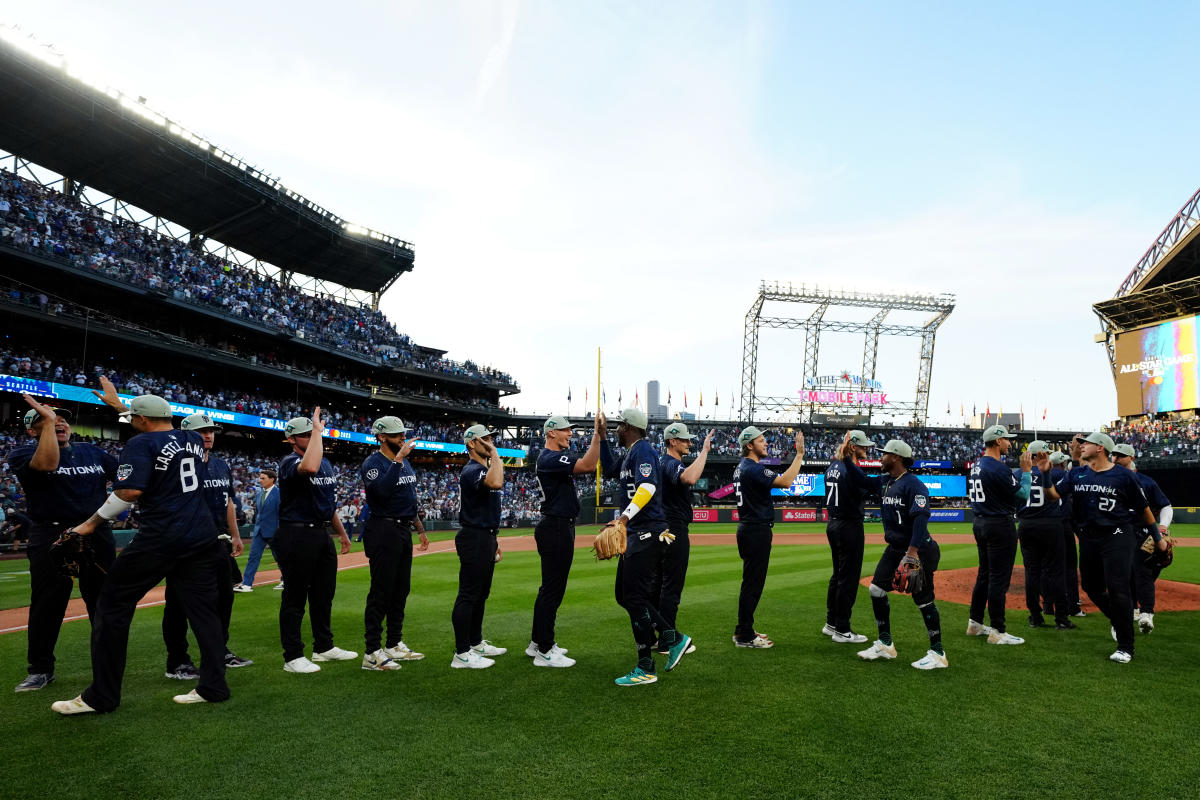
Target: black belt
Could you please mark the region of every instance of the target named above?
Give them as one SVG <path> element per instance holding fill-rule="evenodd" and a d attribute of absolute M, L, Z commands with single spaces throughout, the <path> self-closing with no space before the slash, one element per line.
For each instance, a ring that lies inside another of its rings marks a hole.
<path fill-rule="evenodd" d="M 548 514 L 544 514 L 541 516 L 545 519 L 559 520 L 569 522 L 573 522 L 577 520 L 577 517 L 565 516 Z"/>
<path fill-rule="evenodd" d="M 300 522 L 281 522 L 279 527 L 290 527 L 319 528 L 328 528 L 332 527 L 332 523 L 328 522 L 318 522 L 314 523 Z"/>
<path fill-rule="evenodd" d="M 459 531 L 477 531 L 494 535 L 498 535 L 499 528 L 485 528 L 476 526 L 462 525 Z"/>
<path fill-rule="evenodd" d="M 415 518 L 415 516 L 411 517 L 394 517 L 372 516 L 368 521 L 376 520 L 387 521 L 399 524 L 407 522 L 411 523 Z"/>

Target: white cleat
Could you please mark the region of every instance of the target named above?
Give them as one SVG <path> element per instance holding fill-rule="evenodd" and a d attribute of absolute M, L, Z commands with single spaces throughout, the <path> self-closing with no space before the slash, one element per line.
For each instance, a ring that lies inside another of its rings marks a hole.
<path fill-rule="evenodd" d="M 74 715 L 88 713 L 95 713 L 95 709 L 91 707 L 83 701 L 81 695 L 71 700 L 56 701 L 51 705 L 52 710 L 62 715 Z"/>
<path fill-rule="evenodd" d="M 989 644 L 1000 645 L 1021 645 L 1025 643 L 1025 639 L 1014 636 L 1006 632 L 1000 632 L 993 629 L 988 635 L 987 640 Z"/>
<path fill-rule="evenodd" d="M 465 653 L 457 653 L 453 656 L 451 667 L 459 669 L 484 669 L 492 666 L 495 662 L 493 659 L 482 656 L 473 650 L 469 650 Z"/>
<path fill-rule="evenodd" d="M 286 672 L 303 674 L 319 672 L 322 668 L 308 659 L 302 656 L 285 663 L 283 668 Z"/>
<path fill-rule="evenodd" d="M 1119 649 L 1109 656 L 1109 660 L 1117 663 L 1126 664 L 1132 660 L 1132 655 L 1125 651 Z"/>
<path fill-rule="evenodd" d="M 472 651 L 481 656 L 488 657 L 493 657 L 505 654 L 507 650 L 506 648 L 494 646 L 488 640 L 484 639 L 479 643 L 471 647 Z"/>
<path fill-rule="evenodd" d="M 392 647 L 384 648 L 383 652 L 390 658 L 395 661 L 415 661 L 422 660 L 425 656 L 421 653 L 413 651 L 406 646 L 402 641 Z"/>
<path fill-rule="evenodd" d="M 859 644 L 869 641 L 867 637 L 852 631 L 844 633 L 836 632 L 831 637 L 833 642 L 840 643 L 850 643 Z"/>
<path fill-rule="evenodd" d="M 537 656 L 539 651 L 537 644 L 535 642 L 531 641 L 525 650 L 527 656 L 532 658 Z M 551 652 L 566 655 L 569 651 L 565 648 L 560 647 L 557 643 L 551 647 Z"/>
<path fill-rule="evenodd" d="M 545 654 L 539 653 L 533 657 L 533 664 L 540 667 L 567 668 L 575 665 L 576 661 L 556 651 L 552 648 L 549 654 Z"/>
<path fill-rule="evenodd" d="M 1154 628 L 1154 614 L 1143 612 L 1138 619 L 1138 624 L 1140 629 L 1143 634 L 1149 634 L 1153 632 Z"/>
<path fill-rule="evenodd" d="M 828 636 L 834 636 L 837 632 L 836 628 L 830 624 L 826 623 L 823 627 L 821 631 L 822 634 Z"/>
<path fill-rule="evenodd" d="M 187 693 L 174 696 L 173 701 L 179 704 L 188 704 L 204 703 L 209 702 L 204 698 L 194 689 Z"/>
<path fill-rule="evenodd" d="M 971 636 L 982 636 L 989 635 L 994 632 L 994 628 L 984 625 L 981 623 L 974 620 L 969 620 L 967 628 L 966 635 Z"/>
<path fill-rule="evenodd" d="M 361 666 L 363 670 L 372 671 L 392 671 L 401 669 L 401 665 L 388 656 L 384 649 L 380 649 L 374 652 L 364 655 Z"/>
<path fill-rule="evenodd" d="M 351 660 L 358 657 L 358 652 L 352 651 L 344 650 L 335 646 L 323 652 L 314 652 L 312 662 L 325 662 Z"/>
<path fill-rule="evenodd" d="M 239 583 L 233 587 L 233 591 L 239 593 L 249 593 L 253 591 L 252 587 L 243 583 Z"/>
<path fill-rule="evenodd" d="M 948 668 L 948 660 L 945 655 L 937 653 L 930 649 L 920 660 L 912 663 L 913 667 L 920 670 L 928 670 Z"/>
<path fill-rule="evenodd" d="M 897 651 L 894 644 L 889 645 L 885 645 L 882 641 L 876 640 L 870 648 L 857 652 L 859 658 L 869 661 L 880 660 L 894 660 L 897 656 Z"/>

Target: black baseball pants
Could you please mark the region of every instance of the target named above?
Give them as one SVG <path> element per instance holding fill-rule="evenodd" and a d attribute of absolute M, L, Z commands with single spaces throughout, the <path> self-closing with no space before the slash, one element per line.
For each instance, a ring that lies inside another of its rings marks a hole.
<path fill-rule="evenodd" d="M 843 634 L 851 631 L 850 620 L 857 594 L 864 556 L 865 536 L 862 518 L 856 520 L 850 519 L 830 519 L 827 525 L 827 539 L 830 546 L 833 569 L 827 592 L 827 624 Z"/>
<path fill-rule="evenodd" d="M 556 615 L 563 600 L 574 555 L 575 533 L 574 520 L 562 517 L 544 516 L 535 527 L 534 536 L 541 565 L 541 581 L 534 604 L 531 639 L 542 653 L 548 653 L 556 643 L 555 633 Z"/>
<path fill-rule="evenodd" d="M 130 626 L 137 604 L 147 592 L 165 578 L 177 591 L 188 621 L 195 632 L 201 656 L 199 684 L 195 690 L 210 703 L 228 699 L 230 692 L 225 680 L 224 646 L 222 628 L 217 611 L 218 575 L 227 570 L 227 552 L 216 539 L 198 543 L 156 543 L 145 546 L 135 537 L 114 562 L 98 598 L 91 639 L 93 682 L 82 694 L 83 700 L 96 711 L 113 711 L 120 705 L 123 676 L 125 670 Z"/>
<path fill-rule="evenodd" d="M 53 673 L 55 666 L 54 652 L 74 584 L 71 578 L 60 574 L 48 555 L 49 547 L 66 526 L 57 524 L 41 525 L 35 523 L 31 528 L 27 553 L 30 577 L 30 601 L 27 628 L 27 674 Z M 106 527 L 99 527 L 92 534 L 96 557 L 94 565 L 82 569 L 78 579 L 80 592 L 85 603 L 90 621 L 94 621 L 96 602 L 115 556 L 115 546 L 111 531 Z"/>
<path fill-rule="evenodd" d="M 673 543 L 659 541 L 655 573 L 650 592 L 650 597 L 666 624 L 666 628 L 655 626 L 660 636 L 667 629 L 676 630 L 678 608 L 680 603 L 690 557 L 690 548 L 689 525 L 679 521 L 669 522 L 669 532 L 675 536 Z"/>
<path fill-rule="evenodd" d="M 490 594 L 495 566 L 495 558 L 498 547 L 497 530 L 463 527 L 455 537 L 455 547 L 460 561 L 459 586 L 452 613 L 452 623 L 455 640 L 455 653 L 464 653 L 483 640 L 482 625 L 487 600 Z"/>
<path fill-rule="evenodd" d="M 1139 547 L 1134 554 L 1132 565 L 1132 571 L 1131 590 L 1134 607 L 1145 613 L 1153 614 L 1155 609 L 1156 589 L 1155 583 L 1162 570 L 1161 566 L 1146 563 L 1146 555 Z M 1150 535 L 1148 530 L 1137 535 L 1143 537 Z"/>
<path fill-rule="evenodd" d="M 162 623 L 162 633 L 167 652 L 166 672 L 173 672 L 181 665 L 192 663 L 188 650 L 187 632 L 188 624 L 182 601 L 173 585 L 168 580 L 165 590 L 165 601 Z M 236 561 L 228 551 L 228 545 L 222 541 L 220 546 L 227 550 L 225 563 L 218 570 L 218 613 L 222 626 L 226 652 L 230 652 L 228 648 L 229 633 L 234 597 L 233 586 L 240 581 L 240 572 L 236 566 Z M 233 562 L 233 568 L 229 568 L 229 562 Z"/>
<path fill-rule="evenodd" d="M 737 530 L 736 538 L 739 555 L 743 562 L 743 570 L 738 605 L 738 620 L 733 634 L 738 641 L 749 642 L 755 640 L 754 615 L 762 594 L 768 569 L 773 535 L 771 523 L 755 522 L 740 522 Z"/>
<path fill-rule="evenodd" d="M 657 640 L 656 630 L 671 631 L 665 644 L 669 646 L 675 642 L 674 626 L 669 625 L 656 607 L 652 593 L 659 557 L 657 534 L 652 534 L 653 539 L 635 551 L 628 550 L 618 561 L 615 585 L 615 596 L 618 604 L 625 608 L 629 615 L 638 655 L 639 664 L 649 671 L 653 671 L 653 649 Z M 631 542 L 634 535 L 631 531 L 630 536 Z"/>
<path fill-rule="evenodd" d="M 1079 588 L 1078 551 L 1074 524 L 1069 516 L 1062 517 L 1064 550 L 1063 573 L 1065 601 L 1068 606 L 1068 613 L 1075 614 L 1081 610 Z"/>
<path fill-rule="evenodd" d="M 1082 587 L 1092 601 L 1107 617 L 1116 633 L 1118 648 L 1132 655 L 1134 651 L 1134 629 L 1132 619 L 1133 606 L 1130 591 L 1130 583 L 1137 537 L 1132 527 L 1080 532 L 1079 545 L 1080 574 Z"/>
<path fill-rule="evenodd" d="M 284 584 L 279 615 L 280 632 L 284 662 L 304 656 L 304 643 L 300 631 L 307 603 L 314 652 L 324 652 L 334 646 L 331 628 L 331 608 L 336 589 L 337 552 L 330 535 L 331 527 L 328 523 L 314 524 L 281 523 L 272 543 Z"/>
<path fill-rule="evenodd" d="M 1066 601 L 1063 584 L 1063 539 L 1060 519 L 1055 517 L 1042 518 L 1021 519 L 1018 533 L 1025 574 L 1025 598 L 1032 622 L 1043 622 L 1043 602 L 1058 623 L 1067 622 L 1070 610 Z"/>
<path fill-rule="evenodd" d="M 372 517 L 366 522 L 362 535 L 365 553 L 368 559 L 371 579 L 364 615 L 366 652 L 372 653 L 380 649 L 385 640 L 387 647 L 393 647 L 402 640 L 406 602 L 410 591 L 413 554 L 411 519 L 395 519 Z M 384 639 L 383 623 L 386 618 L 387 634 Z"/>
<path fill-rule="evenodd" d="M 970 619 L 982 623 L 985 607 L 989 612 L 991 626 L 998 632 L 1006 632 L 1005 608 L 1007 592 L 1009 588 L 1018 545 L 1018 539 L 1014 521 L 1009 517 L 976 517 L 972 528 L 977 547 L 979 566 L 970 604 Z"/>

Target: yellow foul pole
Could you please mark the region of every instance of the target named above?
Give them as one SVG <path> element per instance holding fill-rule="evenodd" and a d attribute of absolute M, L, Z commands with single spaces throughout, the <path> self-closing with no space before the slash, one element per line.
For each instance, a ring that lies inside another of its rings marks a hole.
<path fill-rule="evenodd" d="M 601 404 L 601 350 L 598 346 L 597 353 L 597 385 L 596 389 L 597 411 L 597 418 L 602 411 Z M 601 463 L 597 460 L 596 473 L 596 489 L 595 493 L 596 507 L 599 509 L 602 469 Z"/>

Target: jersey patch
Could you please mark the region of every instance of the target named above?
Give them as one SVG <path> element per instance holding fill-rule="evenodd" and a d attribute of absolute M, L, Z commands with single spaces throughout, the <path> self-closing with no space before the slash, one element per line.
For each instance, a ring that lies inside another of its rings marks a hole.
<path fill-rule="evenodd" d="M 651 475 L 653 469 L 652 465 L 648 463 L 644 463 L 639 466 L 638 470 L 642 477 L 647 478 Z"/>
<path fill-rule="evenodd" d="M 379 470 L 376 468 L 372 468 L 367 471 L 366 476 L 369 480 L 375 480 L 379 474 Z"/>
<path fill-rule="evenodd" d="M 763 473 L 767 478 L 772 480 L 776 477 L 776 473 L 769 469 L 764 469 Z"/>
<path fill-rule="evenodd" d="M 922 508 L 926 507 L 926 497 L 922 495 L 917 495 L 915 498 L 915 503 L 917 507 Z"/>
<path fill-rule="evenodd" d="M 128 464 L 122 464 L 117 468 L 116 476 L 118 481 L 123 481 L 132 475 L 133 471 L 133 466 Z"/>

